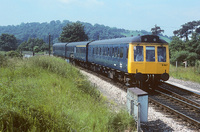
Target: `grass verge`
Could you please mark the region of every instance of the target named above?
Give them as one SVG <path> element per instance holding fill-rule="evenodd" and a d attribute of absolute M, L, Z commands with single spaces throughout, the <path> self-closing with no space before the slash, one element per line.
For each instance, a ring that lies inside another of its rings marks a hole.
<path fill-rule="evenodd" d="M 200 83 L 200 67 L 186 67 L 188 68 L 182 67 L 176 67 L 178 68 L 174 67 L 176 66 L 170 65 L 170 76 L 171 76 L 178 79 L 196 82 L 199 83 Z"/>
<path fill-rule="evenodd" d="M 123 131 L 126 129 L 134 130 L 134 123 L 131 117 L 124 111 L 117 113 L 110 111 L 104 103 L 100 93 L 93 87 L 90 84 L 81 73 L 69 64 L 68 64 L 63 60 L 59 58 L 44 56 L 38 56 L 23 60 L 14 58 L 10 59 L 0 56 L 2 58 L 0 61 L 0 123 L 0 131 L 29 131 L 33 132 L 40 131 L 81 131 L 85 132 L 92 131 L 98 132 L 103 131 Z"/>

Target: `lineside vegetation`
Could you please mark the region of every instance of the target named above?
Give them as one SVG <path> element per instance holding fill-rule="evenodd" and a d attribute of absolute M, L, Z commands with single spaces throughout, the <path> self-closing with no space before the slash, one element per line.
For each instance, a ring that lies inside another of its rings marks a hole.
<path fill-rule="evenodd" d="M 170 68 L 170 76 L 178 79 L 189 81 L 191 81 L 195 82 L 200 83 L 200 61 L 197 61 L 194 67 L 187 67 L 187 68 L 180 66 L 176 68 L 175 66 L 171 65 Z"/>
<path fill-rule="evenodd" d="M 80 72 L 62 59 L 54 57 L 42 56 L 38 56 L 27 59 L 8 58 L 3 55 L 0 55 L 0 119 L 0 131 L 29 131 L 33 132 L 40 131 L 60 131 L 58 132 L 67 131 L 71 132 L 74 131 L 81 131 L 86 132 L 93 131 L 97 132 L 104 131 L 115 131 L 134 130 L 134 120 L 124 111 L 117 113 L 110 110 L 104 102 L 105 101 L 100 93 L 93 87 L 90 84 Z"/>

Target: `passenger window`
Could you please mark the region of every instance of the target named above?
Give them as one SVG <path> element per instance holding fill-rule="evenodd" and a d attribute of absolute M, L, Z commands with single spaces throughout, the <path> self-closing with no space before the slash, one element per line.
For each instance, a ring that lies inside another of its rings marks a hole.
<path fill-rule="evenodd" d="M 98 51 L 98 55 L 102 55 L 99 53 L 101 52 L 101 48 L 99 46 Z"/>
<path fill-rule="evenodd" d="M 123 58 L 123 47 L 121 47 L 120 50 L 120 58 Z"/>
<path fill-rule="evenodd" d="M 149 62 L 154 62 L 155 60 L 155 47 L 153 46 L 146 46 L 146 61 Z"/>
<path fill-rule="evenodd" d="M 134 46 L 134 61 L 143 61 L 144 60 L 143 57 L 143 46 Z"/>
<path fill-rule="evenodd" d="M 114 47 L 112 50 L 112 57 L 114 57 Z"/>
<path fill-rule="evenodd" d="M 157 50 L 158 62 L 166 62 L 166 47 L 158 47 Z"/>
<path fill-rule="evenodd" d="M 117 51 L 117 57 L 120 57 L 120 48 L 118 48 Z"/>
<path fill-rule="evenodd" d="M 116 46 L 115 48 L 115 52 L 114 57 L 117 57 L 118 48 Z"/>

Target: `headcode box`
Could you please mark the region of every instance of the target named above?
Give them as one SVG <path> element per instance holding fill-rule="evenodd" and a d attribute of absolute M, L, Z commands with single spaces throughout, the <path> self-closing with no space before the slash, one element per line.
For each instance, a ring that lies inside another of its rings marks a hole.
<path fill-rule="evenodd" d="M 140 122 L 148 122 L 148 93 L 138 88 L 129 88 L 127 91 L 127 107 L 129 114 L 133 116 L 136 121 L 137 119 L 138 113 L 140 114 Z M 140 106 L 140 111 L 138 112 L 138 102 Z"/>

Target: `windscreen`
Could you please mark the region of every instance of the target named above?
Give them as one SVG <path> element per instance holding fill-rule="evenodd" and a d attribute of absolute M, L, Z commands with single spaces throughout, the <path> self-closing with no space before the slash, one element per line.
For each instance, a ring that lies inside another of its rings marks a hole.
<path fill-rule="evenodd" d="M 155 62 L 155 46 L 146 46 L 146 61 L 149 62 Z"/>

